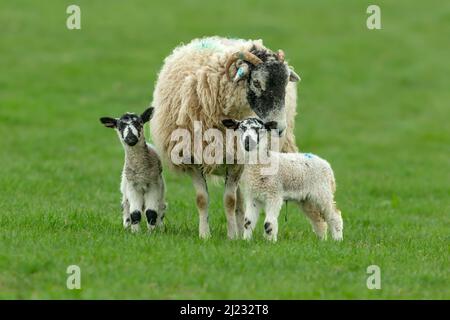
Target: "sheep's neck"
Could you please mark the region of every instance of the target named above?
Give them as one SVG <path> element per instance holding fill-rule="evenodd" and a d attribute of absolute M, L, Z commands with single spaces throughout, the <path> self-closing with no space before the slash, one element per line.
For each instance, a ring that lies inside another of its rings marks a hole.
<path fill-rule="evenodd" d="M 139 166 L 149 155 L 147 147 L 144 141 L 140 140 L 135 146 L 131 146 L 125 145 L 125 163 L 127 167 L 133 168 Z"/>
<path fill-rule="evenodd" d="M 244 154 L 244 163 L 247 165 L 251 166 L 256 165 L 260 166 L 261 165 L 270 165 L 267 163 L 265 163 L 271 156 L 272 151 L 270 151 L 266 146 L 264 149 L 252 151 L 251 155 L 247 153 Z M 263 161 L 264 161 L 264 163 L 260 163 Z M 262 156 L 263 158 L 260 157 Z"/>

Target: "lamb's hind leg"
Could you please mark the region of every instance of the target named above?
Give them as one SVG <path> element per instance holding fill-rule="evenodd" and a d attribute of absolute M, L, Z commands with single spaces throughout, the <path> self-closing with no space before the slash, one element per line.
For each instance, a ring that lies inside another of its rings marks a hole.
<path fill-rule="evenodd" d="M 339 241 L 343 240 L 343 221 L 341 216 L 341 212 L 337 209 L 334 202 L 331 197 L 330 201 L 328 201 L 322 206 L 321 211 L 327 223 L 330 230 L 331 235 L 333 239 Z"/>
<path fill-rule="evenodd" d="M 127 181 L 123 175 L 121 182 L 120 188 L 122 195 L 122 200 L 121 204 L 123 217 L 123 226 L 126 230 L 131 225 L 130 210 L 130 204 L 127 195 L 127 187 L 128 189 Z"/>
<path fill-rule="evenodd" d="M 122 204 L 121 202 L 123 217 L 123 226 L 125 229 L 129 228 L 131 224 L 130 211 L 130 207 L 128 199 L 124 196 L 123 195 Z"/>
<path fill-rule="evenodd" d="M 327 236 L 327 224 L 323 217 L 321 216 L 320 212 L 316 206 L 311 202 L 309 201 L 305 201 L 300 204 L 305 214 L 308 218 L 309 219 L 313 229 L 314 233 L 322 240 L 326 240 Z"/>
<path fill-rule="evenodd" d="M 198 169 L 194 169 L 192 172 L 192 179 L 194 187 L 196 191 L 196 202 L 199 215 L 199 237 L 205 239 L 210 237 L 210 230 L 208 220 L 208 205 L 209 199 L 207 185 L 205 178 L 202 172 Z"/>

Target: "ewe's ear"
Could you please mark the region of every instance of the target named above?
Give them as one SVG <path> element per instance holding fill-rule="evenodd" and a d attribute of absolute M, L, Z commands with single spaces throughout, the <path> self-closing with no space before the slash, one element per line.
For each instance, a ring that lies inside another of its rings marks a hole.
<path fill-rule="evenodd" d="M 142 116 L 140 116 L 144 124 L 145 123 L 147 122 L 152 118 L 154 109 L 153 107 L 150 107 L 144 111 L 141 115 Z"/>
<path fill-rule="evenodd" d="M 101 119 L 100 117 L 100 121 L 105 127 L 112 128 L 116 128 L 117 124 L 117 119 L 108 117 L 102 117 Z"/>
<path fill-rule="evenodd" d="M 223 119 L 222 122 L 223 125 L 227 128 L 235 130 L 239 127 L 239 121 L 238 121 L 231 119 Z"/>
<path fill-rule="evenodd" d="M 301 80 L 300 76 L 294 71 L 295 70 L 290 69 L 289 81 L 293 82 L 297 82 Z"/>
<path fill-rule="evenodd" d="M 276 121 L 269 121 L 271 122 L 266 122 L 264 125 L 267 130 L 277 129 L 278 125 Z"/>

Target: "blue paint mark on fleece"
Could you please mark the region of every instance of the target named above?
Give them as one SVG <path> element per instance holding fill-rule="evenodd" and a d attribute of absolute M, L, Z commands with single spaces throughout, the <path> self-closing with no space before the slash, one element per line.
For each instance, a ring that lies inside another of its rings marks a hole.
<path fill-rule="evenodd" d="M 313 158 L 315 156 L 313 154 L 309 153 L 304 153 L 304 156 L 309 159 Z"/>
<path fill-rule="evenodd" d="M 199 50 L 205 49 L 209 49 L 214 50 L 221 51 L 222 48 L 221 47 L 220 43 L 216 42 L 218 41 L 214 39 L 203 39 L 199 41 L 196 46 Z"/>

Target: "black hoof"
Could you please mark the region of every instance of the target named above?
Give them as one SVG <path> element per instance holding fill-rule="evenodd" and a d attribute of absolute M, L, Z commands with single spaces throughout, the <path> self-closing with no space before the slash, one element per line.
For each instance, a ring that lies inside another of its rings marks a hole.
<path fill-rule="evenodd" d="M 146 216 L 148 223 L 148 224 L 153 226 L 156 225 L 157 217 L 157 212 L 153 210 L 149 209 L 147 210 L 146 211 Z"/>
<path fill-rule="evenodd" d="M 270 235 L 272 231 L 272 227 L 270 222 L 266 222 L 264 225 L 265 233 L 269 235 Z"/>
<path fill-rule="evenodd" d="M 133 212 L 132 212 L 130 216 L 131 218 L 131 223 L 134 224 L 138 224 L 141 220 L 141 212 L 137 210 Z"/>

